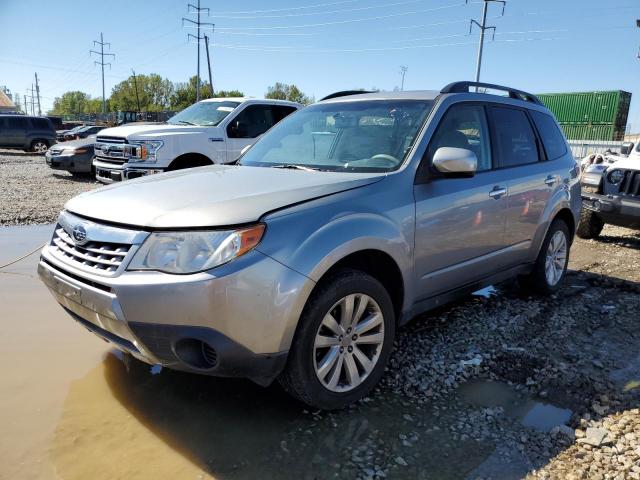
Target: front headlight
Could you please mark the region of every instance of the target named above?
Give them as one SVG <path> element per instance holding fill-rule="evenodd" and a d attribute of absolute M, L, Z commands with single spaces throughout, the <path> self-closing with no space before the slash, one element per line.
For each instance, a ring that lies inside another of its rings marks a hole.
<path fill-rule="evenodd" d="M 128 158 L 134 161 L 145 162 L 155 162 L 157 159 L 157 152 L 163 145 L 163 141 L 159 140 L 154 140 L 152 141 L 133 141 L 125 147 L 125 151 Z"/>
<path fill-rule="evenodd" d="M 214 231 L 160 232 L 152 233 L 146 240 L 134 256 L 127 270 L 152 270 L 176 274 L 184 274 L 200 272 L 214 268 L 230 261 L 246 253 L 255 247 L 261 241 L 265 228 L 265 224 L 258 224 L 253 226 L 236 230 Z"/>
<path fill-rule="evenodd" d="M 585 173 L 582 175 L 581 182 L 584 184 L 594 186 L 599 186 L 602 176 L 600 173 Z"/>
<path fill-rule="evenodd" d="M 621 170 L 615 169 L 608 174 L 608 178 L 611 183 L 615 185 L 621 182 L 624 178 L 624 172 Z"/>

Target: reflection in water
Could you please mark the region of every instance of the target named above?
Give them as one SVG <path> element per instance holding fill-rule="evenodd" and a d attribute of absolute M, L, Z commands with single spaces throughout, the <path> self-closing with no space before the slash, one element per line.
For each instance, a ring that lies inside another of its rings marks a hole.
<path fill-rule="evenodd" d="M 501 407 L 508 416 L 520 419 L 523 425 L 547 432 L 556 426 L 567 423 L 570 419 L 572 414 L 572 410 L 557 407 L 548 403 L 536 401 L 530 397 L 516 390 L 507 384 L 483 379 L 469 381 L 459 388 L 459 395 L 467 402 L 480 407 Z"/>
<path fill-rule="evenodd" d="M 113 354 L 108 354 L 102 364 L 72 386 L 55 437 L 51 455 L 62 478 L 105 478 L 142 476 L 150 478 L 196 478 L 201 475 L 223 478 L 309 478 L 351 478 L 383 471 L 387 478 L 460 478 L 477 466 L 492 452 L 494 446 L 468 441 L 454 441 L 448 434 L 448 422 L 455 421 L 456 414 L 433 417 L 428 409 L 414 406 L 393 395 L 376 395 L 369 401 L 340 412 L 311 412 L 288 396 L 277 386 L 264 389 L 246 381 L 206 377 L 167 370 L 151 371 L 150 367 L 134 360 L 126 363 L 129 368 Z"/>

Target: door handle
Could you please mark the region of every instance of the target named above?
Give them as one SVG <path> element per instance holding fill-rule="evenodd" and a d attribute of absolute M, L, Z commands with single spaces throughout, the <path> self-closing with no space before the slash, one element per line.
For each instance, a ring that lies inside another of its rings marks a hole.
<path fill-rule="evenodd" d="M 505 187 L 496 186 L 489 192 L 489 196 L 495 199 L 498 199 L 507 193 L 507 188 Z"/>
<path fill-rule="evenodd" d="M 553 186 L 556 182 L 556 178 L 554 176 L 550 175 L 548 176 L 547 176 L 544 182 L 545 184 L 549 186 Z"/>

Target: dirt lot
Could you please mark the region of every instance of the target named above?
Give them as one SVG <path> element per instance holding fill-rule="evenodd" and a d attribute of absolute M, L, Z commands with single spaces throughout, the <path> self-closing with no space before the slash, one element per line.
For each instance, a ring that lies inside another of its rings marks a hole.
<path fill-rule="evenodd" d="M 11 366 L 0 379 L 0 459 L 0 478 L 309 478 L 545 478 L 640 478 L 640 233 L 608 226 L 599 241 L 576 241 L 572 249 L 571 270 L 562 289 L 550 299 L 522 295 L 514 282 L 496 286 L 420 317 L 398 333 L 395 352 L 381 386 L 367 399 L 344 411 L 330 413 L 310 411 L 288 398 L 276 384 L 265 390 L 245 381 L 207 378 L 153 368 L 127 360 L 75 324 L 56 305 L 34 275 L 35 257 L 0 272 L 0 302 L 6 315 L 0 323 L 0 361 Z M 51 221 L 68 196 L 94 185 L 52 175 L 38 158 L 30 167 L 10 167 L 10 172 L 27 169 L 37 170 L 55 196 L 46 195 L 48 215 L 25 214 L 20 205 L 43 188 L 35 181 L 13 183 L 24 189 L 11 206 L 0 202 L 3 223 Z M 0 228 L 0 264 L 48 238 L 51 227 Z M 0 154 L 0 179 L 6 179 L 5 165 L 14 165 Z M 39 211 L 37 202 L 27 208 Z"/>
<path fill-rule="evenodd" d="M 46 165 L 44 156 L 27 153 L 17 150 L 0 150 L 0 213 L 0 225 L 17 225 L 51 223 L 56 219 L 65 202 L 77 194 L 96 188 L 100 184 L 87 176 L 75 176 L 63 171 L 52 170 Z"/>

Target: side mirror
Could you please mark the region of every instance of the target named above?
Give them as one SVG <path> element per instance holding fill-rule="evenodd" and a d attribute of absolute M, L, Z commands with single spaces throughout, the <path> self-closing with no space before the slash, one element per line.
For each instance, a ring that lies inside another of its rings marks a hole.
<path fill-rule="evenodd" d="M 240 121 L 235 121 L 232 125 L 231 129 L 234 134 L 235 139 L 236 138 L 247 138 L 248 136 L 248 126 L 244 123 Z"/>
<path fill-rule="evenodd" d="M 433 167 L 438 171 L 448 176 L 472 177 L 476 173 L 478 163 L 476 155 L 473 151 L 466 149 L 450 147 L 440 147 L 435 153 L 432 160 Z"/>

